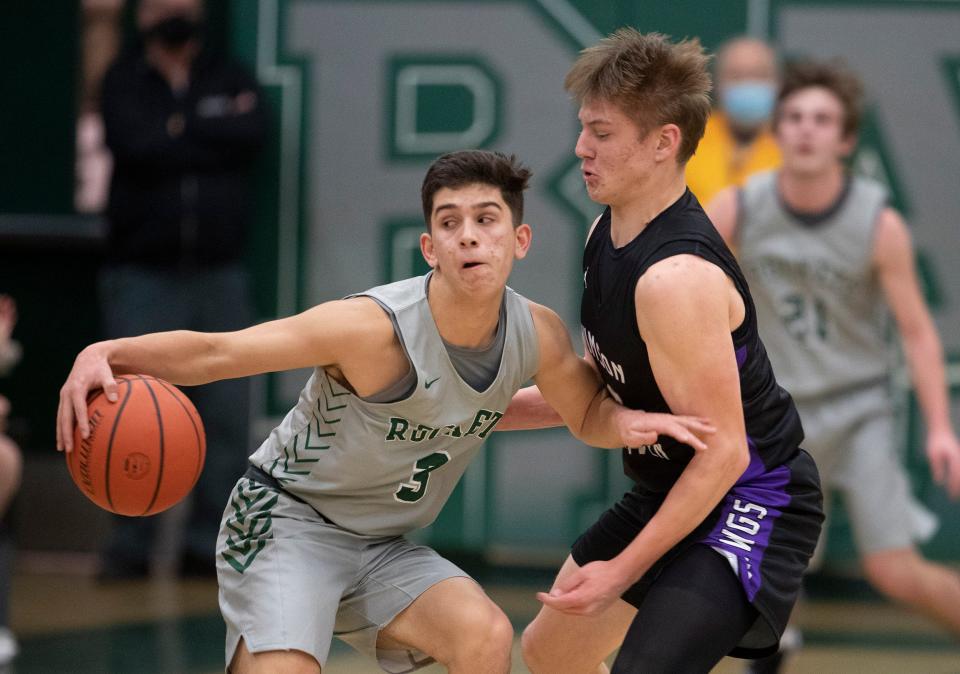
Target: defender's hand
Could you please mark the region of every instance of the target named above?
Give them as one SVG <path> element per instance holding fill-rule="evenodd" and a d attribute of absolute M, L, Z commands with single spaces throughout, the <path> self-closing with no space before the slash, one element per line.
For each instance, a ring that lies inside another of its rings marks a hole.
<path fill-rule="evenodd" d="M 623 408 L 616 415 L 616 426 L 625 447 L 637 447 L 654 444 L 659 435 L 666 435 L 692 447 L 696 451 L 705 451 L 708 447 L 699 436 L 712 434 L 717 430 L 709 420 L 703 418 L 659 413 L 651 413 Z"/>

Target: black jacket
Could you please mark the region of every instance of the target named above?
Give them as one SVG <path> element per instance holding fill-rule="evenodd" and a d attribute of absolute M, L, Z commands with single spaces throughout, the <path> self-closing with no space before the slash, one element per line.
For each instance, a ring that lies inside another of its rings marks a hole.
<path fill-rule="evenodd" d="M 196 264 L 205 265 L 238 261 L 243 253 L 248 225 L 252 217 L 250 172 L 257 153 L 263 143 L 267 126 L 263 98 L 256 81 L 242 67 L 201 53 L 192 66 L 188 89 L 177 97 L 159 73 L 148 65 L 140 48 L 125 52 L 108 70 L 102 88 L 102 109 L 108 146 L 113 155 L 114 165 L 107 215 L 110 227 L 107 260 L 113 263 L 131 263 L 162 267 Z M 253 108 L 239 113 L 233 106 L 236 95 L 252 91 L 256 96 Z"/>

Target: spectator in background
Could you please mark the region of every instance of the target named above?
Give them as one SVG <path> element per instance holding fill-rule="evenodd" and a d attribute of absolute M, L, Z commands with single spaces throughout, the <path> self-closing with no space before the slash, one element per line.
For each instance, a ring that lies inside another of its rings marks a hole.
<path fill-rule="evenodd" d="M 777 87 L 778 74 L 777 61 L 773 49 L 763 41 L 748 37 L 737 37 L 721 45 L 717 53 L 716 70 L 716 107 L 710 118 L 696 153 L 687 164 L 687 184 L 701 203 L 706 205 L 722 187 L 741 184 L 752 173 L 777 167 L 780 162 L 780 154 L 771 132 L 769 123 Z"/>
<path fill-rule="evenodd" d="M 266 118 L 257 83 L 244 69 L 204 50 L 202 31 L 203 7 L 200 0 L 140 0 L 135 19 L 142 40 L 110 66 L 103 83 L 101 106 L 108 145 L 114 161 L 108 209 L 109 243 L 100 287 L 106 332 L 112 338 L 179 328 L 215 332 L 236 330 L 252 322 L 243 257 L 251 211 L 249 173 L 265 138 Z M 204 420 L 209 444 L 205 470 L 192 494 L 180 568 L 184 574 L 214 574 L 214 545 L 225 500 L 248 455 L 248 382 L 233 379 L 188 391 Z M 146 576 L 152 547 L 166 554 L 178 541 L 156 541 L 154 519 L 118 518 L 103 561 L 101 579 Z"/>
<path fill-rule="evenodd" d="M 6 434 L 6 425 L 10 407 L 9 400 L 0 394 L 0 666 L 8 664 L 18 653 L 18 645 L 8 625 L 9 599 L 12 570 L 13 544 L 6 519 L 7 512 L 20 484 L 22 461 L 18 446 Z M 21 352 L 19 344 L 10 338 L 16 321 L 16 305 L 10 296 L 0 295 L 0 376 L 4 375 L 20 360 Z"/>
<path fill-rule="evenodd" d="M 124 0 L 82 0 L 82 73 L 79 96 L 80 100 L 77 123 L 76 154 L 76 172 L 77 182 L 74 200 L 75 209 L 81 213 L 101 213 L 107 201 L 112 164 L 110 154 L 104 144 L 103 121 L 99 111 L 100 89 L 104 74 L 116 57 L 120 47 L 121 22 Z"/>
<path fill-rule="evenodd" d="M 777 100 L 774 131 L 783 155 L 782 169 L 753 175 L 742 189 L 724 189 L 706 210 L 727 243 L 737 246 L 740 262 L 757 304 L 759 327 L 777 376 L 793 396 L 800 411 L 806 437 L 803 446 L 816 458 L 824 483 L 843 494 L 866 579 L 882 594 L 917 610 L 960 637 L 960 574 L 925 559 L 915 547 L 935 531 L 935 519 L 911 494 L 906 471 L 899 458 L 889 386 L 888 308 L 894 317 L 927 429 L 926 452 L 935 480 L 954 498 L 960 497 L 960 445 L 951 421 L 943 352 L 936 327 L 921 294 L 909 232 L 900 214 L 886 204 L 886 190 L 873 180 L 849 175 L 843 163 L 855 147 L 862 110 L 862 88 L 856 77 L 840 65 L 809 62 L 788 67 Z M 754 671 L 776 671 L 759 665 Z"/>

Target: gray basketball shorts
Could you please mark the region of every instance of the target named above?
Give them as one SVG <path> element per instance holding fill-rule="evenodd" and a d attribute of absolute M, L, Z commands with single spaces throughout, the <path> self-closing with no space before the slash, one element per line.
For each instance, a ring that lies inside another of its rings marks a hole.
<path fill-rule="evenodd" d="M 469 577 L 465 572 L 429 548 L 413 544 L 401 536 L 367 536 L 347 531 L 322 519 L 314 509 L 283 492 L 244 477 L 237 482 L 225 510 L 217 542 L 217 570 L 220 608 L 226 624 L 226 662 L 228 666 L 242 636 L 249 652 L 295 649 L 310 654 L 324 667 L 335 635 L 359 651 L 376 658 L 383 670 L 395 674 L 413 671 L 434 661 L 429 656 L 413 650 L 390 651 L 376 648 L 378 632 L 431 586 L 451 577 Z"/>
<path fill-rule="evenodd" d="M 802 445 L 814 458 L 820 471 L 824 492 L 824 506 L 827 513 L 831 490 L 841 495 L 849 517 L 857 549 L 861 555 L 908 547 L 932 537 L 938 526 L 937 517 L 921 504 L 913 495 L 901 452 L 903 434 L 897 432 L 893 409 L 886 386 L 878 386 L 829 398 L 813 403 L 806 401 L 798 405 L 806 437 Z M 825 534 L 821 539 L 810 568 L 822 563 Z"/>

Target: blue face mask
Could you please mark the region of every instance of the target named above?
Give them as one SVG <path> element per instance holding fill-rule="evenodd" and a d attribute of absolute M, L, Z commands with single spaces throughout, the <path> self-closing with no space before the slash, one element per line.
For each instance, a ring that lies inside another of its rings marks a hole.
<path fill-rule="evenodd" d="M 721 94 L 721 104 L 723 109 L 734 123 L 750 126 L 760 124 L 769 118 L 773 110 L 775 91 L 773 84 L 763 81 L 752 80 L 736 83 L 724 88 Z"/>

